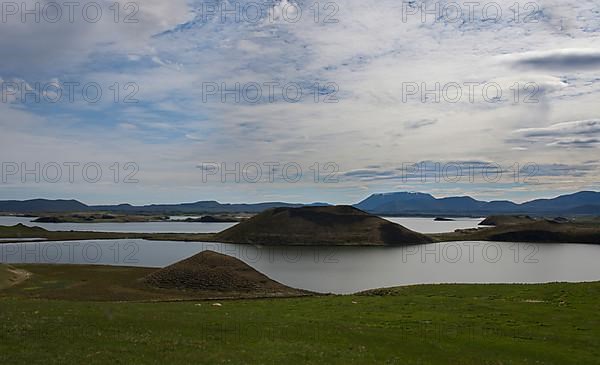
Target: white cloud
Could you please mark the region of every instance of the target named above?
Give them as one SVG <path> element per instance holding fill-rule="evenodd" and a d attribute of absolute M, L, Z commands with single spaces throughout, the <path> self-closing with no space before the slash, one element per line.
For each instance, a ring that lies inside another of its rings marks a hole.
<path fill-rule="evenodd" d="M 545 143 L 549 146 L 579 148 L 590 148 L 600 146 L 600 120 L 594 119 L 592 120 L 584 120 L 563 122 L 550 125 L 551 126 L 536 128 L 527 128 L 516 130 L 515 133 L 520 135 L 525 138 L 535 142 L 539 141 Z"/>
<path fill-rule="evenodd" d="M 546 137 L 572 135 L 592 135 L 600 133 L 600 119 L 593 119 L 591 120 L 571 121 L 558 123 L 542 128 L 530 128 L 520 129 L 515 131 L 527 137 Z"/>

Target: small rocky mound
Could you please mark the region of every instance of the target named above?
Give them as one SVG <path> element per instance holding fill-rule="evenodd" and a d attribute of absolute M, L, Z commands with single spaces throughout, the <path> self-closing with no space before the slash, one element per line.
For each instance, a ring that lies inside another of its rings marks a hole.
<path fill-rule="evenodd" d="M 438 217 L 434 218 L 434 221 L 455 221 L 454 219 L 443 217 Z"/>
<path fill-rule="evenodd" d="M 215 235 L 215 240 L 222 242 L 275 245 L 404 245 L 428 243 L 432 241 L 429 237 L 410 230 L 400 225 L 362 211 L 350 206 L 314 206 L 295 208 L 276 208 L 268 210 Z"/>
<path fill-rule="evenodd" d="M 188 218 L 183 221 L 188 222 L 193 222 L 214 223 L 222 223 L 239 222 L 239 219 L 236 219 L 231 217 L 223 216 L 225 217 L 219 216 L 206 215 L 199 218 Z"/>
<path fill-rule="evenodd" d="M 555 218 L 547 219 L 547 221 L 554 223 L 568 223 L 572 222 L 567 218 L 563 217 L 553 217 Z"/>
<path fill-rule="evenodd" d="M 495 226 L 512 225 L 517 224 L 532 223 L 538 221 L 530 216 L 524 215 L 493 215 L 495 216 L 490 216 L 484 219 L 479 225 Z"/>
<path fill-rule="evenodd" d="M 306 294 L 306 292 L 288 287 L 269 278 L 236 258 L 211 251 L 203 251 L 203 252 L 154 272 L 144 278 L 145 282 L 151 286 L 164 289 L 174 289 L 190 291 L 205 291 L 221 293 L 272 294 L 291 295 Z"/>
<path fill-rule="evenodd" d="M 32 221 L 32 222 L 37 223 L 66 223 L 66 220 L 63 219 L 58 217 L 52 216 L 43 216 L 45 217 L 40 217 Z"/>

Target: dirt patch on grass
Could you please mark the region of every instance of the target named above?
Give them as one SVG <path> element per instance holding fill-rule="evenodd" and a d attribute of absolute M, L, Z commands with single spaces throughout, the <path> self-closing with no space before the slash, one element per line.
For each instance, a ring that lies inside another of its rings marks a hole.
<path fill-rule="evenodd" d="M 25 270 L 15 268 L 9 265 L 0 265 L 0 290 L 8 288 L 23 282 L 31 277 L 31 273 Z"/>

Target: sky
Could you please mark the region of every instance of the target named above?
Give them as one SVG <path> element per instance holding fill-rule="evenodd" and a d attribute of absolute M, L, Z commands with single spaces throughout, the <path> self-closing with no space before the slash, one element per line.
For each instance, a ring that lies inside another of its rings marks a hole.
<path fill-rule="evenodd" d="M 418 191 L 440 196 L 469 195 L 483 200 L 506 199 L 520 201 L 586 190 L 600 190 L 600 4 L 596 1 L 516 1 L 472 2 L 426 1 L 220 1 L 146 0 L 138 2 L 88 1 L 69 3 L 27 0 L 23 3 L 3 3 L 0 15 L 0 97 L 1 199 L 71 198 L 92 204 L 127 202 L 137 204 L 216 200 L 222 202 L 255 202 L 266 201 L 356 203 L 374 192 Z"/>

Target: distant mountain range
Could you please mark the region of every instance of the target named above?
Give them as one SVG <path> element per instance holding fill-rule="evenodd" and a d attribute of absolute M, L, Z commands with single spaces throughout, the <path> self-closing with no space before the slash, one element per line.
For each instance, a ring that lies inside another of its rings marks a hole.
<path fill-rule="evenodd" d="M 559 215 L 600 215 L 600 192 L 588 191 L 583 191 L 572 194 L 559 196 L 551 199 L 538 199 L 526 202 L 520 204 L 505 200 L 493 201 L 480 201 L 467 196 L 456 197 L 436 198 L 429 194 L 424 193 L 402 192 L 373 194 L 354 206 L 367 212 L 386 215 L 478 215 L 501 214 L 523 214 L 542 215 L 546 214 Z"/>
<path fill-rule="evenodd" d="M 436 198 L 429 194 L 413 192 L 399 192 L 374 194 L 353 206 L 369 213 L 384 215 L 434 215 L 467 216 L 499 214 L 562 215 L 600 215 L 600 192 L 583 191 L 572 194 L 564 195 L 549 199 L 538 199 L 518 204 L 507 200 L 491 201 L 480 201 L 467 196 Z M 0 201 L 0 212 L 29 214 L 98 211 L 106 211 L 118 213 L 161 214 L 183 213 L 187 214 L 216 213 L 236 213 L 241 212 L 258 213 L 271 208 L 280 207 L 289 208 L 305 206 L 326 206 L 331 204 L 323 203 L 300 204 L 298 203 L 270 202 L 251 204 L 223 204 L 216 201 L 201 201 L 192 203 L 172 204 L 159 204 L 136 206 L 128 204 L 110 205 L 87 205 L 76 200 L 60 200 L 35 199 L 22 201 L 12 200 Z"/>
<path fill-rule="evenodd" d="M 135 206 L 130 204 L 108 205 L 87 205 L 76 200 L 60 200 L 34 199 L 22 201 L 12 200 L 0 201 L 0 212 L 17 213 L 60 213 L 75 212 L 98 211 L 106 211 L 120 213 L 158 214 L 181 213 L 236 213 L 241 212 L 254 213 L 258 213 L 271 208 L 280 207 L 323 206 L 330 205 L 326 203 L 316 203 L 308 204 L 277 202 L 268 202 L 252 204 L 231 204 L 227 203 L 223 204 L 216 201 L 200 201 L 192 203 L 170 204 L 156 204 L 139 206 Z"/>

